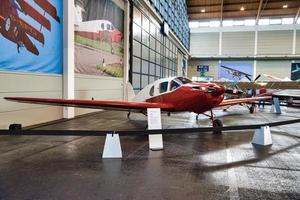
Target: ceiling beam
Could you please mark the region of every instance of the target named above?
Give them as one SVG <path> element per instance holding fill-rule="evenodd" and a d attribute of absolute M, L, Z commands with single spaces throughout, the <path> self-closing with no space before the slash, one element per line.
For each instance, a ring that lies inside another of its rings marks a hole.
<path fill-rule="evenodd" d="M 205 7 L 216 6 L 220 6 L 220 3 L 206 3 L 202 4 L 198 2 L 200 1 L 188 1 L 187 4 L 188 7 Z M 224 6 L 227 5 L 234 5 L 249 4 L 249 5 L 254 4 L 258 4 L 259 2 L 259 0 L 254 0 L 251 2 L 244 2 L 242 1 L 238 2 L 226 3 L 225 1 Z"/>
<path fill-rule="evenodd" d="M 295 17 L 295 13 L 297 12 L 298 8 L 288 8 L 286 9 L 273 9 L 261 10 L 260 15 L 260 17 L 275 17 L 286 16 Z M 240 19 L 247 18 L 253 18 L 257 17 L 257 11 L 256 9 L 254 10 L 246 10 L 242 12 L 240 11 L 230 11 L 228 12 L 224 11 L 222 15 L 223 21 L 224 19 L 235 18 L 242 18 Z M 189 13 L 189 16 L 191 20 L 195 20 L 212 19 L 220 19 L 220 12 L 207 12 L 203 13 Z"/>
<path fill-rule="evenodd" d="M 268 0 L 268 5 L 276 7 L 282 7 L 283 4 L 287 4 L 290 7 L 298 7 L 299 5 L 299 1 L 295 0 L 282 0 L 276 1 L 272 0 Z M 237 6 L 244 5 L 245 7 L 253 5 L 256 5 L 260 3 L 260 0 L 251 1 L 247 0 L 246 2 L 245 0 L 243 1 L 230 2 L 226 1 L 224 2 L 224 6 Z M 207 7 L 220 6 L 220 3 L 204 3 L 202 4 L 197 1 L 198 2 L 192 3 L 187 3 L 188 8 Z M 207 2 L 209 2 L 208 0 Z"/>
<path fill-rule="evenodd" d="M 263 0 L 260 0 L 260 1 L 257 13 L 256 18 L 256 20 L 255 24 L 257 25 L 259 20 L 260 15 L 263 3 Z"/>
<path fill-rule="evenodd" d="M 223 20 L 223 8 L 224 0 L 221 0 L 220 14 L 220 20 L 222 26 Z"/>

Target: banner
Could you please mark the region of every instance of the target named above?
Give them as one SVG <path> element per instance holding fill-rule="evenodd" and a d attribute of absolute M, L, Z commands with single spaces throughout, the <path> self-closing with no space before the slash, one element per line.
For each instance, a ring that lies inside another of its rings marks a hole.
<path fill-rule="evenodd" d="M 75 0 L 75 73 L 102 76 L 123 77 L 123 58 L 124 46 L 123 42 L 124 28 L 124 11 L 111 0 Z"/>
<path fill-rule="evenodd" d="M 23 0 L 2 0 L 0 6 L 0 42 L 1 46 L 0 51 L 0 70 L 45 73 L 58 74 L 62 74 L 62 13 L 63 7 L 61 0 L 35 0 L 31 1 Z"/>

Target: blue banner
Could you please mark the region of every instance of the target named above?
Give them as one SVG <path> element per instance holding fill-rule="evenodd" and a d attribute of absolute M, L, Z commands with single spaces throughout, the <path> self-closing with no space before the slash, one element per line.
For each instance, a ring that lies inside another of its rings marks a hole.
<path fill-rule="evenodd" d="M 0 6 L 0 58 L 0 70 L 42 73 L 58 74 L 62 74 L 62 30 L 63 4 L 61 0 L 2 0 Z"/>

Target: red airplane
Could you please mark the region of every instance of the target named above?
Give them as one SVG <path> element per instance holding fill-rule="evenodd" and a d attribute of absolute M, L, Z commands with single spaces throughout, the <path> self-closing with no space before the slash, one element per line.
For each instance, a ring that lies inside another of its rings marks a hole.
<path fill-rule="evenodd" d="M 123 38 L 123 34 L 116 28 L 114 26 L 110 21 L 106 20 L 91 20 L 93 21 L 88 21 L 82 22 L 77 26 L 75 28 L 75 34 L 92 40 L 100 40 L 98 41 L 105 40 L 105 39 L 110 41 L 107 42 L 112 42 L 116 43 L 120 42 Z"/>
<path fill-rule="evenodd" d="M 174 112 L 193 112 L 199 114 L 204 114 L 210 118 L 214 127 L 218 127 L 223 126 L 222 121 L 215 119 L 212 109 L 218 107 L 264 100 L 271 100 L 271 96 L 258 97 L 224 100 L 225 89 L 224 86 L 218 85 L 214 83 L 203 83 L 193 82 L 186 78 L 180 77 L 173 77 L 171 78 L 166 78 L 160 79 L 142 89 L 131 101 L 107 101 L 87 100 L 65 99 L 32 98 L 24 97 L 5 97 L 6 100 L 28 103 L 44 104 L 58 106 L 63 106 L 87 108 L 101 109 L 122 110 L 130 111 L 140 112 L 144 113 L 149 108 L 160 108 L 161 110 L 169 113 Z M 206 111 L 210 111 L 210 115 L 205 114 Z"/>
<path fill-rule="evenodd" d="M 25 0 L 2 0 L 0 6 L 0 32 L 2 36 L 11 41 L 17 44 L 17 51 L 19 52 L 21 47 L 25 47 L 27 50 L 36 55 L 39 55 L 39 52 L 37 48 L 30 39 L 28 35 L 32 37 L 44 45 L 44 36 L 41 31 L 34 27 L 28 23 L 19 15 L 18 11 L 28 15 L 41 25 L 41 27 L 44 27 L 50 31 L 51 27 L 50 21 L 42 14 L 34 8 Z M 57 15 L 57 11 L 55 7 L 47 0 L 34 0 L 35 3 L 41 8 L 58 22 L 60 23 L 60 19 Z"/>

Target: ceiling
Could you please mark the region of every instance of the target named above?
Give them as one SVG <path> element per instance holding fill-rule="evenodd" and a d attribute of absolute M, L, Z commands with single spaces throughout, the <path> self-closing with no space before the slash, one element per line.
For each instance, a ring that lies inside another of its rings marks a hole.
<path fill-rule="evenodd" d="M 300 0 L 187 0 L 188 11 L 189 19 L 190 21 L 199 20 L 213 20 L 236 19 L 254 19 L 258 20 L 265 17 L 275 18 L 280 17 L 291 17 L 295 18 L 295 22 L 298 20 L 300 12 Z M 243 11 L 242 6 L 244 9 Z"/>

